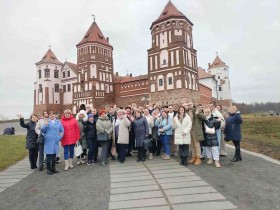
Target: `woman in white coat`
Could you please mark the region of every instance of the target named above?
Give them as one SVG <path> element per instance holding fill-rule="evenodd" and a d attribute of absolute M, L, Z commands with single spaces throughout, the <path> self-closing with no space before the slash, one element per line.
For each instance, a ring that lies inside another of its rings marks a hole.
<path fill-rule="evenodd" d="M 180 165 L 186 165 L 187 167 L 187 161 L 189 149 L 189 145 L 191 142 L 190 129 L 191 131 L 192 126 L 192 122 L 190 116 L 185 112 L 185 108 L 182 106 L 178 108 L 178 113 L 173 119 L 172 128 L 175 129 L 174 142 L 174 144 L 179 145 L 179 151 L 181 162 L 180 160 Z"/>

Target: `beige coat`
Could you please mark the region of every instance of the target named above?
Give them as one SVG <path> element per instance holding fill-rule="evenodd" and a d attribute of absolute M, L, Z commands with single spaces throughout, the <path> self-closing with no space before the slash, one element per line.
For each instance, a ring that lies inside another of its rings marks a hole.
<path fill-rule="evenodd" d="M 174 121 L 172 124 L 172 128 L 175 129 L 174 142 L 174 144 L 179 145 L 186 144 L 190 144 L 191 142 L 191 137 L 190 133 L 192 126 L 192 122 L 190 117 L 187 113 L 182 122 L 182 124 L 179 120 L 177 114 L 174 118 L 175 123 Z M 183 132 L 187 134 L 183 136 L 182 134 Z"/>
<path fill-rule="evenodd" d="M 100 116 L 96 123 L 97 136 L 100 133 L 104 133 L 105 131 L 108 135 L 109 139 L 112 139 L 112 132 L 113 132 L 112 128 L 112 124 L 110 120 L 106 117 L 104 118 Z"/>
<path fill-rule="evenodd" d="M 130 122 L 127 117 L 123 117 L 120 122 L 119 125 L 119 129 L 118 144 L 128 144 L 129 142 L 129 128 L 131 123 Z M 115 143 L 115 121 L 113 121 L 113 143 Z"/>

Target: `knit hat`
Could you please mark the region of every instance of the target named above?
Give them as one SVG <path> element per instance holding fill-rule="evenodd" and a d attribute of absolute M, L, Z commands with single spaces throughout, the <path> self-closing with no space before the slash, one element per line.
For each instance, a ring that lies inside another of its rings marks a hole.
<path fill-rule="evenodd" d="M 100 116 L 105 113 L 107 112 L 104 110 L 100 110 L 99 112 L 99 116 Z"/>
<path fill-rule="evenodd" d="M 88 117 L 89 119 L 90 117 L 94 118 L 94 115 L 93 114 L 89 114 Z"/>

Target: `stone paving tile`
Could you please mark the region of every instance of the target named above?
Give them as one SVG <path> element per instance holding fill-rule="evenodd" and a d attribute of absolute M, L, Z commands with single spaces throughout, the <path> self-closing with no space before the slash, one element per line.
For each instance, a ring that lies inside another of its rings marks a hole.
<path fill-rule="evenodd" d="M 217 202 L 209 202 L 193 203 L 181 204 L 173 205 L 173 209 L 176 210 L 185 210 L 189 209 L 194 210 L 225 210 L 234 209 L 238 208 L 231 203 L 232 202 L 226 201 L 221 201 Z"/>
<path fill-rule="evenodd" d="M 130 177 L 114 178 L 113 180 L 111 177 L 111 182 L 126 182 L 140 180 L 145 180 L 152 179 L 154 178 L 150 175 L 146 176 L 144 176 Z"/>
<path fill-rule="evenodd" d="M 124 210 L 170 210 L 170 207 L 168 206 L 154 206 L 156 207 L 151 207 L 137 208 L 130 208 Z"/>
<path fill-rule="evenodd" d="M 114 183 L 111 183 L 111 188 L 119 188 L 126 187 L 139 186 L 143 186 L 156 185 L 156 182 L 153 180 L 145 180 L 141 181 L 127 182 Z"/>
<path fill-rule="evenodd" d="M 172 189 L 164 190 L 165 194 L 168 196 L 182 195 L 191 194 L 208 193 L 218 192 L 212 187 L 210 186 L 204 186 L 202 187 L 196 187 L 182 188 Z"/>
<path fill-rule="evenodd" d="M 163 197 L 163 195 L 161 191 L 150 191 L 146 192 L 138 192 L 134 193 L 120 194 L 111 195 L 110 197 L 110 201 L 121 201 L 130 200 L 141 199 L 150 198 Z"/>
<path fill-rule="evenodd" d="M 147 171 L 144 172 L 137 172 L 131 173 L 117 174 L 112 174 L 111 177 L 112 179 L 126 177 L 142 176 L 146 176 L 151 174 Z"/>
<path fill-rule="evenodd" d="M 219 193 L 208 193 L 206 194 L 200 194 L 188 195 L 172 196 L 168 196 L 168 200 L 169 200 L 171 204 L 186 203 L 195 202 L 219 200 L 225 200 L 226 198 L 222 195 Z"/>
<path fill-rule="evenodd" d="M 12 183 L 0 183 L 0 188 L 7 188 L 15 184 L 14 182 Z"/>
<path fill-rule="evenodd" d="M 153 166 L 157 166 L 172 165 L 179 165 L 179 163 L 174 161 L 170 162 L 165 162 L 161 161 L 163 162 L 154 162 L 146 163 L 145 161 L 145 165 L 149 166 L 147 167 Z"/>
<path fill-rule="evenodd" d="M 154 198 L 150 199 L 146 199 L 134 200 L 126 201 L 110 202 L 109 205 L 109 209 L 118 209 L 127 208 L 146 207 L 157 206 L 161 205 L 165 205 L 167 204 L 165 199 L 163 198 Z"/>
<path fill-rule="evenodd" d="M 145 168 L 144 165 L 138 165 L 140 166 L 134 165 L 129 166 L 131 167 L 114 167 L 116 168 L 110 167 L 111 172 L 112 171 L 129 170 L 128 169 L 130 170 L 137 169 Z"/>
<path fill-rule="evenodd" d="M 164 166 L 163 164 L 163 166 L 159 166 L 155 165 L 156 166 L 152 166 L 148 168 L 152 171 L 161 170 L 168 170 L 179 169 L 183 167 L 179 165 L 168 165 Z"/>
<path fill-rule="evenodd" d="M 128 192 L 145 192 L 155 190 L 159 190 L 159 189 L 158 185 L 148 185 L 146 186 L 137 186 L 122 188 L 117 188 L 111 189 L 111 194 L 130 193 Z"/>
<path fill-rule="evenodd" d="M 9 178 L 10 179 L 22 179 L 28 176 L 27 174 L 25 175 L 0 175 L 0 180 Z"/>
<path fill-rule="evenodd" d="M 164 189 L 184 188 L 193 187 L 204 186 L 208 186 L 210 185 L 206 182 L 201 180 L 199 181 L 191 181 L 183 182 L 173 183 L 169 183 L 161 184 L 161 187 Z"/>
<path fill-rule="evenodd" d="M 4 191 L 4 190 L 8 188 L 0 188 L 0 192 Z"/>
<path fill-rule="evenodd" d="M 167 178 L 157 179 L 157 180 L 160 184 L 169 183 L 183 182 L 186 181 L 196 181 L 201 180 L 200 177 L 196 176 L 187 176 L 183 177 Z"/>
<path fill-rule="evenodd" d="M 4 175 L 2 176 L 9 175 L 28 175 L 34 172 L 32 171 L 11 171 L 13 172 L 9 171 L 11 172 L 4 171 L 0 173 L 0 175 Z"/>
<path fill-rule="evenodd" d="M 29 168 L 9 168 L 4 171 L 6 172 L 16 172 L 14 171 L 19 172 L 17 171 L 26 172 L 30 172 L 31 171 L 32 172 L 36 170 L 32 170 Z"/>
<path fill-rule="evenodd" d="M 172 172 L 174 173 L 162 174 L 158 174 L 154 175 L 156 179 L 157 177 L 157 179 L 159 178 L 163 178 L 176 177 L 191 176 L 195 176 L 197 175 L 192 172 L 178 172 L 176 173 Z"/>
<path fill-rule="evenodd" d="M 118 174 L 127 173 L 131 173 L 140 172 L 147 171 L 147 169 L 145 168 L 138 168 L 140 169 L 135 169 L 131 170 L 133 169 L 119 170 L 110 170 L 110 174 L 112 175 L 113 174 Z"/>
<path fill-rule="evenodd" d="M 158 174 L 167 174 L 171 173 L 174 174 L 172 173 L 183 172 L 190 172 L 190 170 L 185 167 L 183 167 L 181 168 L 169 170 L 154 170 L 150 171 L 153 172 L 151 173 L 155 175 Z"/>
<path fill-rule="evenodd" d="M 0 183 L 1 184 L 15 183 L 17 182 L 21 180 L 22 179 L 17 179 L 3 178 L 1 176 Z"/>

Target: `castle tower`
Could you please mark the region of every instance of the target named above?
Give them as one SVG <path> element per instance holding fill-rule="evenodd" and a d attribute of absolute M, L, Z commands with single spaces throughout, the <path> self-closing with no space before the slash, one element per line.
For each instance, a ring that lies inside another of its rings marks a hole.
<path fill-rule="evenodd" d="M 151 103 L 168 104 L 181 104 L 188 101 L 199 102 L 197 67 L 197 60 L 196 51 L 193 47 L 192 30 L 193 23 L 169 1 L 160 15 L 152 24 L 150 28 L 152 37 L 152 47 L 148 51 L 148 75 L 149 79 Z"/>
<path fill-rule="evenodd" d="M 215 59 L 211 65 L 209 63 L 208 69 L 208 73 L 214 76 L 217 81 L 217 93 L 218 91 L 217 98 L 217 102 L 223 106 L 228 107 L 232 105 L 231 91 L 230 88 L 229 71 L 229 67 L 222 61 L 218 55 L 217 55 Z"/>
<path fill-rule="evenodd" d="M 78 75 L 77 82 L 73 84 L 73 108 L 78 110 L 81 105 L 90 105 L 96 108 L 104 108 L 105 105 L 113 103 L 114 98 L 113 95 L 113 76 L 114 72 L 113 67 L 113 47 L 109 43 L 109 37 L 105 38 L 100 29 L 95 21 L 94 21 L 81 41 L 76 45 L 77 49 L 77 71 Z"/>
<path fill-rule="evenodd" d="M 39 115 L 45 110 L 51 110 L 56 112 L 60 114 L 62 113 L 62 99 L 61 82 L 61 69 L 63 64 L 59 61 L 50 48 L 48 50 L 41 60 L 35 64 L 36 66 L 36 81 L 34 84 L 34 113 L 39 114 Z"/>

